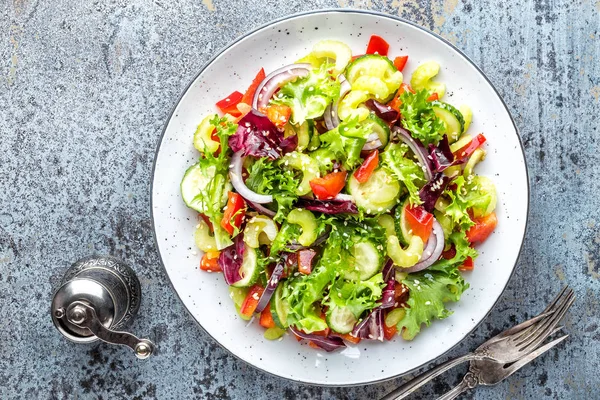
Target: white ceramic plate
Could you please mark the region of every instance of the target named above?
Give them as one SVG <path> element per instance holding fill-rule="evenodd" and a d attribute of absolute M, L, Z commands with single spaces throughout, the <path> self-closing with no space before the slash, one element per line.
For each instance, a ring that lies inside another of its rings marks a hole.
<path fill-rule="evenodd" d="M 292 380 L 322 385 L 356 385 L 388 379 L 411 371 L 447 352 L 477 326 L 492 308 L 508 283 L 517 260 L 525 232 L 529 197 L 527 172 L 521 143 L 514 123 L 502 99 L 480 70 L 458 50 L 441 38 L 422 28 L 390 16 L 361 11 L 331 10 L 291 16 L 264 26 L 236 40 L 208 63 L 185 91 L 166 126 L 156 154 L 152 191 L 152 211 L 156 240 L 162 261 L 175 290 L 188 310 L 208 334 L 237 357 L 262 370 Z M 390 42 L 390 56 L 409 54 L 410 60 L 404 72 L 407 78 L 419 63 L 436 59 L 443 68 L 437 79 L 447 84 L 446 100 L 456 105 L 469 104 L 475 113 L 470 133 L 484 132 L 488 140 L 488 157 L 478 168 L 478 172 L 493 178 L 498 190 L 498 226 L 494 234 L 479 249 L 481 253 L 474 271 L 465 275 L 471 286 L 458 304 L 449 305 L 455 314 L 444 320 L 435 322 L 410 343 L 399 338 L 385 343 L 363 341 L 340 352 L 326 353 L 300 344 L 290 335 L 274 342 L 263 339 L 263 329 L 256 323 L 249 326 L 237 316 L 221 274 L 211 274 L 198 270 L 200 255 L 196 253 L 193 238 L 197 214 L 185 206 L 180 196 L 179 184 L 185 170 L 197 160 L 198 154 L 192 144 L 192 135 L 203 116 L 216 111 L 214 103 L 235 90 L 245 91 L 260 66 L 268 72 L 294 61 L 309 52 L 313 44 L 322 39 L 336 39 L 347 43 L 355 54 L 363 54 L 371 34 L 378 34 Z"/>

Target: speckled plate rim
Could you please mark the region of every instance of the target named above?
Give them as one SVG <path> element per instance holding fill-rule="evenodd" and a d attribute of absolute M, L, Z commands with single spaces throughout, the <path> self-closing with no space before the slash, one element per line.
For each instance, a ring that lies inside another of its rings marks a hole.
<path fill-rule="evenodd" d="M 406 375 L 419 370 L 428 364 L 443 357 L 459 345 L 464 339 L 475 331 L 490 314 L 497 304 L 514 276 L 516 268 L 520 258 L 528 228 L 529 220 L 531 189 L 526 155 L 519 130 L 511 113 L 506 103 L 494 85 L 482 70 L 470 58 L 454 45 L 439 35 L 415 23 L 403 18 L 376 11 L 355 9 L 337 9 L 333 8 L 315 10 L 291 14 L 281 18 L 270 21 L 238 37 L 215 53 L 202 67 L 196 75 L 192 78 L 175 103 L 164 126 L 155 151 L 150 189 L 150 215 L 155 246 L 163 269 L 174 292 L 188 314 L 207 335 L 229 353 L 239 360 L 269 375 L 299 383 L 314 386 L 343 387 L 364 386 L 388 381 Z M 400 374 L 368 382 L 344 384 L 317 384 L 274 374 L 244 360 L 225 347 L 209 333 L 193 315 L 190 310 L 186 307 L 173 283 L 165 266 L 158 242 L 154 217 L 153 206 L 154 179 L 158 156 L 168 127 L 178 106 L 189 89 L 202 73 L 221 55 L 237 43 L 249 36 L 276 23 L 303 16 L 324 13 L 350 13 L 372 15 L 397 21 L 407 24 L 420 30 L 445 44 L 461 56 L 476 69 L 490 86 L 502 104 L 508 115 L 515 130 L 524 161 L 524 165 L 527 188 L 527 201 L 525 213 L 525 224 L 518 254 L 509 277 L 501 293 L 484 316 L 475 325 L 472 329 L 447 350 L 435 358 L 425 362 L 418 366 Z"/>

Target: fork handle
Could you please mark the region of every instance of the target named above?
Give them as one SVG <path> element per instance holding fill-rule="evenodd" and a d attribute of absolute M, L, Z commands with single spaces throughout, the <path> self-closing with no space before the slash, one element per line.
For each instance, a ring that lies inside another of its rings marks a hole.
<path fill-rule="evenodd" d="M 438 398 L 437 400 L 452 400 L 457 398 L 461 394 L 475 387 L 478 383 L 473 373 L 469 372 L 464 376 L 462 381 L 455 387 Z"/>
<path fill-rule="evenodd" d="M 419 375 L 382 398 L 381 400 L 398 400 L 403 399 L 431 380 L 450 369 L 464 362 L 480 359 L 480 357 L 472 353 L 468 353 L 464 355 L 454 359 L 449 360 Z"/>

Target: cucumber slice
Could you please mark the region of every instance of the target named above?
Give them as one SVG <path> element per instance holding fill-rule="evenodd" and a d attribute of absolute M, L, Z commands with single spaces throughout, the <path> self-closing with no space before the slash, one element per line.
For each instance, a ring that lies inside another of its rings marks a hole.
<path fill-rule="evenodd" d="M 284 329 L 288 327 L 287 317 L 289 308 L 289 306 L 286 301 L 282 299 L 283 288 L 283 284 L 279 284 L 274 293 L 271 302 L 271 311 L 275 324 L 279 327 Z"/>
<path fill-rule="evenodd" d="M 354 257 L 354 269 L 358 272 L 359 280 L 366 280 L 370 278 L 380 271 L 382 262 L 382 258 L 379 252 L 371 241 L 358 242 L 352 247 L 351 252 Z"/>
<path fill-rule="evenodd" d="M 297 133 L 298 141 L 297 150 L 301 151 L 302 150 L 306 149 L 309 145 L 311 141 L 313 135 L 314 129 L 314 124 L 312 120 L 307 120 L 297 128 Z"/>
<path fill-rule="evenodd" d="M 259 250 L 246 247 L 243 257 L 243 261 L 239 271 L 242 279 L 234 283 L 232 286 L 237 287 L 248 287 L 254 284 L 257 280 L 260 274 L 260 270 L 258 260 L 258 252 Z"/>
<path fill-rule="evenodd" d="M 200 220 L 194 234 L 195 243 L 198 248 L 204 252 L 215 251 L 217 250 L 217 246 L 215 237 L 210 235 L 210 230 L 207 223 L 203 220 Z"/>
<path fill-rule="evenodd" d="M 357 319 L 352 312 L 348 307 L 333 307 L 329 309 L 326 319 L 328 326 L 334 331 L 341 334 L 345 334 L 352 331 L 357 321 Z"/>
<path fill-rule="evenodd" d="M 389 173 L 383 168 L 376 169 L 365 183 L 359 183 L 352 174 L 347 185 L 347 190 L 352 196 L 358 207 L 362 209 L 368 214 L 380 214 L 388 211 L 396 205 L 400 191 L 400 184 L 393 175 Z"/>
<path fill-rule="evenodd" d="M 381 119 L 375 115 L 376 114 L 371 113 L 367 121 L 365 122 L 373 132 L 377 134 L 382 144 L 381 146 L 382 148 L 386 146 L 389 140 L 390 134 L 391 132 L 389 126 Z"/>
<path fill-rule="evenodd" d="M 432 105 L 435 115 L 442 120 L 446 126 L 446 131 L 443 133 L 447 134 L 449 142 L 454 143 L 463 133 L 465 122 L 461 112 L 450 104 L 438 101 L 433 101 Z"/>
<path fill-rule="evenodd" d="M 353 90 L 359 90 L 368 92 L 384 103 L 391 100 L 403 81 L 403 76 L 401 72 L 397 70 L 393 63 L 389 58 L 378 55 L 364 55 L 354 60 L 347 68 L 345 75 Z"/>
<path fill-rule="evenodd" d="M 404 246 L 408 245 L 412 237 L 411 229 L 408 225 L 406 218 L 406 209 L 409 205 L 409 199 L 407 198 L 403 203 L 396 208 L 395 213 L 395 221 L 396 235 L 398 238 L 400 243 Z"/>
<path fill-rule="evenodd" d="M 216 168 L 213 166 L 203 169 L 199 162 L 189 168 L 185 173 L 180 185 L 181 192 L 183 200 L 187 206 L 201 213 L 205 213 L 205 206 L 200 195 L 208 186 L 213 179 L 215 175 Z"/>

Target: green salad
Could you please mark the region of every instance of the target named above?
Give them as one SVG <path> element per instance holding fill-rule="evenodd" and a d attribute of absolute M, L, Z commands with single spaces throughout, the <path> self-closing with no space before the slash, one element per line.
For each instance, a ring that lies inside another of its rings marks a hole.
<path fill-rule="evenodd" d="M 462 275 L 473 269 L 478 252 L 474 246 L 486 240 L 496 226 L 496 189 L 491 179 L 475 174 L 475 166 L 485 158 L 485 135 L 467 133 L 473 114 L 468 106 L 454 106 L 444 100 L 445 85 L 435 79 L 441 67 L 434 61 L 422 63 L 414 71 L 408 84 L 402 72 L 409 59 L 405 54 L 390 58 L 388 42 L 373 34 L 364 54 L 354 55 L 346 44 L 328 39 L 315 44 L 311 53 L 294 63 L 267 74 L 261 69 L 245 93 L 235 91 L 215 104 L 220 112 L 204 117 L 194 134 L 193 143 L 200 155 L 197 163 L 188 168 L 181 182 L 181 195 L 186 205 L 199 213 L 194 241 L 203 253 L 199 267 L 204 271 L 222 273 L 239 316 L 246 320 L 256 317 L 267 339 L 280 339 L 287 331 L 316 348 L 331 351 L 362 340 L 391 340 L 397 335 L 409 341 L 434 320 L 451 316 L 447 303 L 459 301 L 468 286 Z"/>

